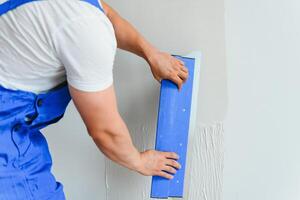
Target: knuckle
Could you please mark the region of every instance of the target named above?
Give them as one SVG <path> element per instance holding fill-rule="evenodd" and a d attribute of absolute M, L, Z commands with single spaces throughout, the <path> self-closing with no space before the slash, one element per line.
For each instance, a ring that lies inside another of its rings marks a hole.
<path fill-rule="evenodd" d="M 164 168 L 165 168 L 165 164 L 163 163 L 162 162 L 159 166 L 159 168 L 160 170 Z"/>
<path fill-rule="evenodd" d="M 169 153 L 170 152 L 164 152 L 164 156 L 167 157 L 168 157 Z"/>
<path fill-rule="evenodd" d="M 158 163 L 159 168 L 162 168 L 164 165 L 164 160 L 160 160 Z"/>
<path fill-rule="evenodd" d="M 177 78 L 178 73 L 175 71 L 173 71 L 172 76 L 175 78 Z"/>
<path fill-rule="evenodd" d="M 168 70 L 171 74 L 172 73 L 175 71 L 173 67 L 172 66 L 168 68 Z"/>

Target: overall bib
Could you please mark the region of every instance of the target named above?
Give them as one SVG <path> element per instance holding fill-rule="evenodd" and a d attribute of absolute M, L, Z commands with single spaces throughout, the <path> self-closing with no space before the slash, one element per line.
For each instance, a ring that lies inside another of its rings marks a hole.
<path fill-rule="evenodd" d="M 39 130 L 60 120 L 63 116 L 67 106 L 71 99 L 66 82 L 44 93 L 37 94 L 27 91 L 6 89 L 0 85 L 0 200 L 65 200 L 62 183 L 57 182 L 51 171 L 52 161 L 46 139 Z M 22 5 L 37 0 L 10 0 L 0 5 L 0 16 Z M 103 11 L 97 0 L 84 0 L 98 8 Z"/>

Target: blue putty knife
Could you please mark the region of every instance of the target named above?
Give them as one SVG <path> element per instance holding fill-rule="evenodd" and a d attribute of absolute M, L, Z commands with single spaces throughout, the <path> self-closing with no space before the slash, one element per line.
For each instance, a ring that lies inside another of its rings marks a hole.
<path fill-rule="evenodd" d="M 192 131 L 195 124 L 197 107 L 197 99 L 199 87 L 200 67 L 200 63 L 201 53 L 196 52 L 184 57 L 182 56 L 174 56 L 184 62 L 189 71 L 189 77 L 180 91 L 174 83 L 168 80 L 162 80 L 161 86 L 159 106 L 155 149 L 159 151 L 176 152 L 180 157 L 178 161 L 181 164 L 182 168 L 178 170 L 173 179 L 169 180 L 165 178 L 157 176 L 153 176 L 152 181 L 151 194 L 151 198 L 164 198 L 173 197 L 182 198 L 184 191 L 184 180 L 189 132 Z"/>

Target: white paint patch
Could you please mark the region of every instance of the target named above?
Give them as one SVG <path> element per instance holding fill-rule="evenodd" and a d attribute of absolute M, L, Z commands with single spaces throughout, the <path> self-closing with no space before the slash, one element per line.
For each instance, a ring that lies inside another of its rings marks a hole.
<path fill-rule="evenodd" d="M 193 136 L 190 141 L 188 155 L 187 166 L 186 171 L 185 196 L 184 200 L 220 200 L 222 196 L 223 177 L 224 159 L 224 131 L 222 122 L 215 122 L 214 124 L 208 125 L 198 125 Z"/>

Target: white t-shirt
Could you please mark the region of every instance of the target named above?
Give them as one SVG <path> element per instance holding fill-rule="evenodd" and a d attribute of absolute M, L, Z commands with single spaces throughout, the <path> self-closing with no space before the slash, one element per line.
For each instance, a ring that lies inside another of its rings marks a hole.
<path fill-rule="evenodd" d="M 1 16 L 0 17 L 0 85 L 10 89 L 16 89 L 40 93 L 48 90 L 67 80 L 70 85 L 80 90 L 87 91 L 99 91 L 109 87 L 113 81 L 112 69 L 117 45 L 113 26 L 105 14 L 98 8 L 86 2 L 78 0 L 44 0 L 27 3 Z"/>

